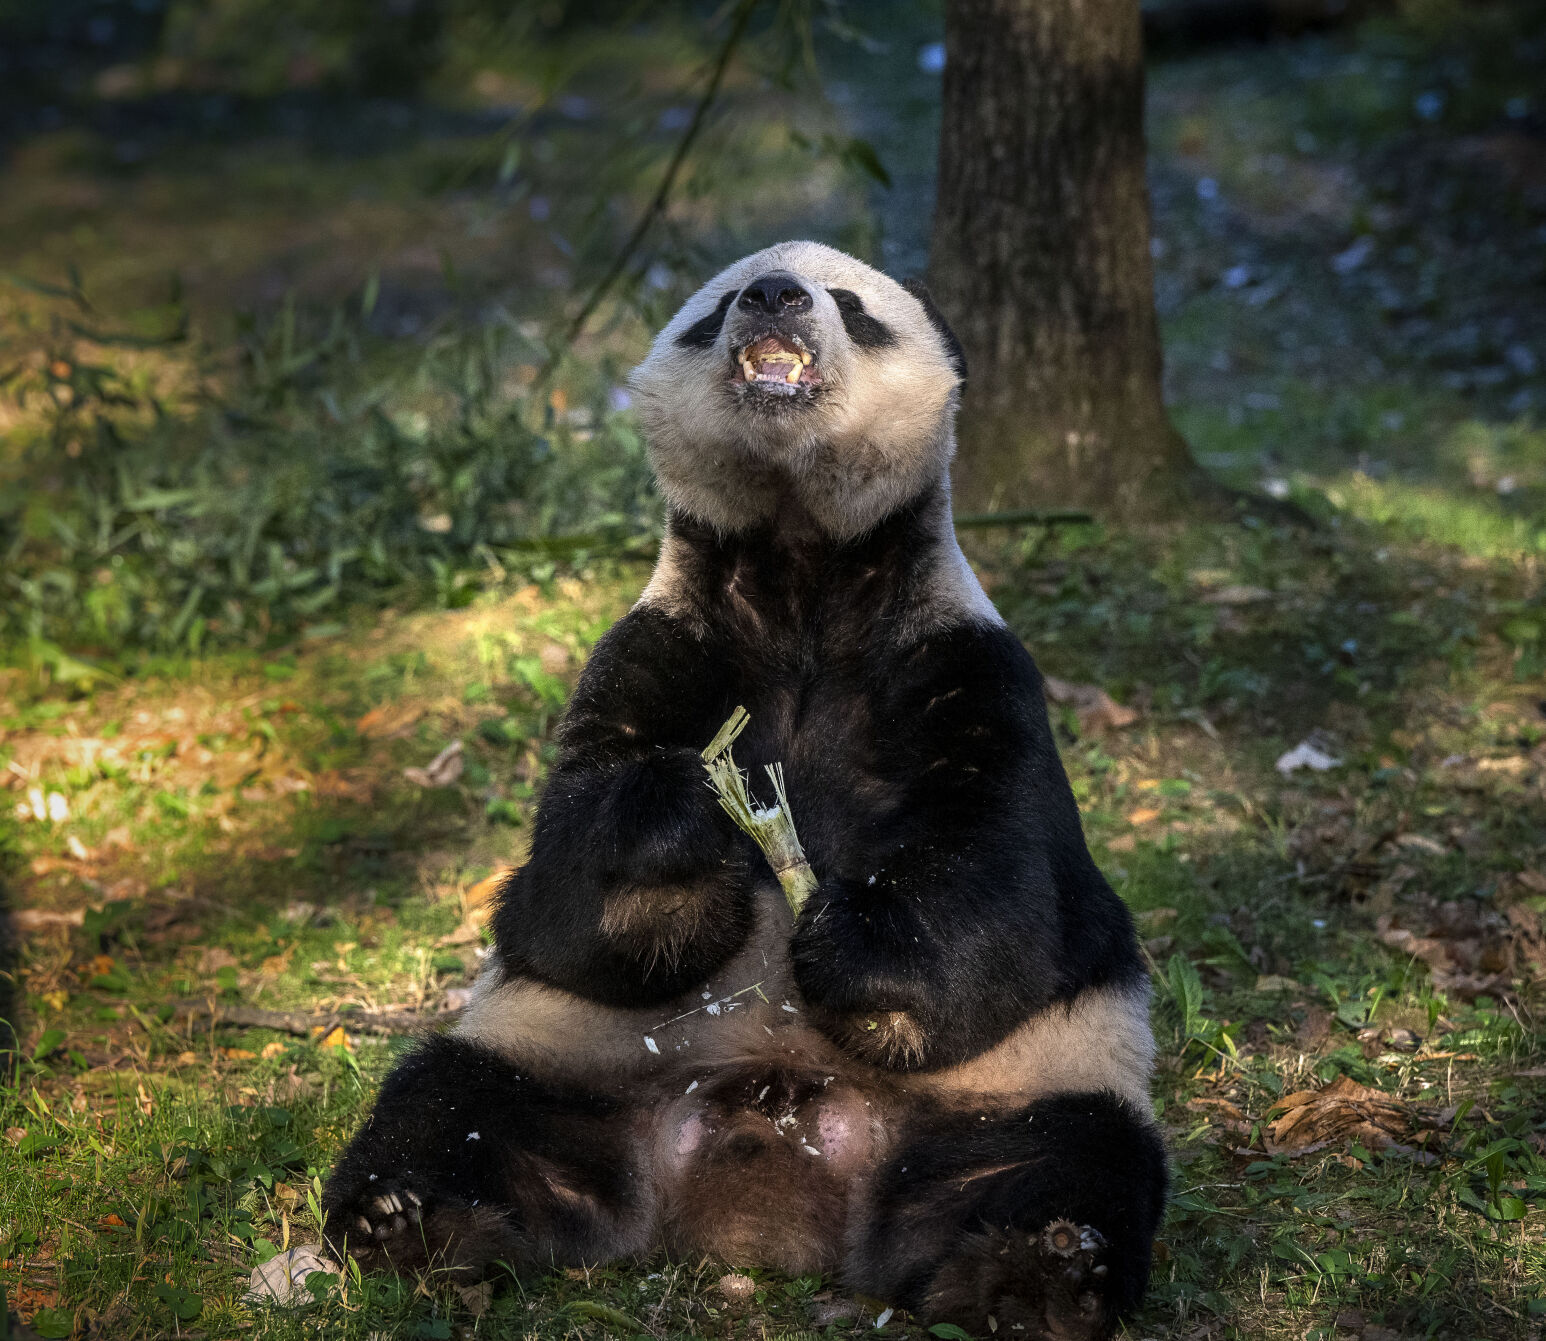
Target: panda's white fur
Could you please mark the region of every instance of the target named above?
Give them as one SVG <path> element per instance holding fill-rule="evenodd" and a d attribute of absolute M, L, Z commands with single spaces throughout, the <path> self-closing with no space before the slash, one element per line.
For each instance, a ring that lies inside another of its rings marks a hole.
<path fill-rule="evenodd" d="M 805 506 L 835 538 L 848 538 L 863 532 L 945 473 L 954 451 L 954 408 L 960 380 L 922 304 L 899 283 L 844 253 L 815 242 L 788 242 L 763 250 L 728 267 L 706 284 L 658 336 L 631 380 L 661 490 L 672 505 L 724 531 L 738 531 L 769 518 L 778 492 L 767 485 L 775 472 L 789 479 Z M 738 407 L 726 375 L 733 369 L 732 349 L 747 320 L 733 308 L 711 350 L 679 345 L 682 333 L 710 314 L 721 297 L 770 270 L 786 270 L 803 280 L 814 301 L 812 319 L 822 338 L 820 361 L 824 381 L 819 413 L 771 417 L 748 415 Z M 870 314 L 890 328 L 898 343 L 873 353 L 858 348 L 847 338 L 831 288 L 858 293 Z"/>

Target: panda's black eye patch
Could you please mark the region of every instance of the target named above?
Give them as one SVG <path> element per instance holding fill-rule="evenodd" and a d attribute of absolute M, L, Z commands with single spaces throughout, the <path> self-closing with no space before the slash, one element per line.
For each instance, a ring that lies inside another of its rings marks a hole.
<path fill-rule="evenodd" d="M 738 294 L 733 289 L 722 296 L 713 312 L 696 322 L 681 333 L 674 343 L 685 348 L 712 348 L 716 341 L 722 328 L 729 308 Z"/>
<path fill-rule="evenodd" d="M 881 321 L 866 312 L 862 299 L 851 291 L 843 289 L 828 289 L 829 294 L 837 305 L 846 332 L 855 345 L 865 348 L 883 348 L 896 344 L 896 337 L 893 331 Z"/>

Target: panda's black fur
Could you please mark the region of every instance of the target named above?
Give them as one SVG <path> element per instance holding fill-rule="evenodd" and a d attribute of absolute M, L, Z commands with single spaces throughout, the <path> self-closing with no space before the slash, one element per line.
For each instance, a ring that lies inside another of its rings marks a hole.
<path fill-rule="evenodd" d="M 499 1260 L 521 1271 L 666 1249 L 791 1270 L 838 1270 L 851 1288 L 975 1329 L 1018 1325 L 1026 1336 L 1101 1337 L 1141 1295 L 1166 1187 L 1164 1155 L 1147 1110 L 1147 985 L 1128 914 L 1090 859 L 1030 656 L 993 613 L 959 556 L 950 522 L 947 465 L 961 354 L 932 302 L 828 248 L 790 243 L 732 266 L 683 309 L 635 379 L 671 516 L 660 566 L 642 600 L 598 643 L 572 698 L 524 867 L 508 882 L 493 920 L 496 958 L 457 1031 L 423 1043 L 393 1071 L 326 1189 L 329 1240 L 367 1261 L 477 1275 Z M 751 712 L 735 758 L 756 779 L 777 760 L 818 887 L 794 923 L 760 854 L 719 808 L 698 753 L 738 704 Z M 771 332 L 809 355 L 809 386 L 761 387 L 743 352 Z M 765 272 L 785 313 L 748 287 Z"/>

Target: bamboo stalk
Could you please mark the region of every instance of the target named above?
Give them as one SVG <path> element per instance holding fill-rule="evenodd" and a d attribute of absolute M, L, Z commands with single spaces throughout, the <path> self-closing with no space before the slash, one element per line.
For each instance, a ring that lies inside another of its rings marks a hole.
<path fill-rule="evenodd" d="M 705 768 L 721 805 L 734 822 L 756 842 L 782 886 L 792 911 L 797 915 L 817 883 L 797 835 L 785 788 L 781 762 L 764 766 L 777 800 L 772 807 L 759 807 L 751 796 L 746 775 L 733 761 L 732 747 L 750 719 L 744 706 L 738 706 L 702 752 Z"/>

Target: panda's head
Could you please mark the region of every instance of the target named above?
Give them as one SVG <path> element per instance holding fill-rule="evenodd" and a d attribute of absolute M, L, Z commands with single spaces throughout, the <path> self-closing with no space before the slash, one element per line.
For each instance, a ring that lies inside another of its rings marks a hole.
<path fill-rule="evenodd" d="M 660 484 L 672 506 L 722 531 L 739 531 L 770 520 L 792 502 L 837 539 L 858 535 L 944 477 L 954 448 L 953 420 L 965 372 L 960 346 L 920 285 L 904 285 L 841 252 L 814 242 L 789 242 L 765 249 L 730 266 L 698 291 L 665 328 L 631 378 Z"/>

